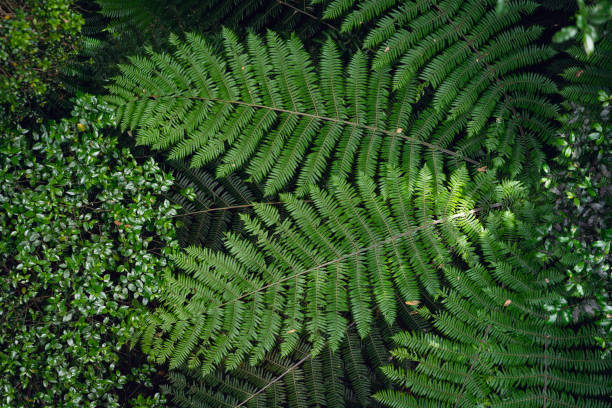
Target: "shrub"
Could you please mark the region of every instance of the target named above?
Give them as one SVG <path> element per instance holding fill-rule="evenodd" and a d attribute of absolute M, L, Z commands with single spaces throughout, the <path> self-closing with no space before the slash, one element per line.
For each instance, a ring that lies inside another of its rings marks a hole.
<path fill-rule="evenodd" d="M 151 158 L 140 165 L 126 148 L 119 149 L 117 139 L 102 133 L 103 128 L 114 123 L 113 115 L 93 97 L 82 97 L 77 102 L 72 118 L 44 125 L 38 133 L 16 128 L 5 131 L 0 142 L 0 237 L 0 264 L 3 270 L 0 291 L 0 381 L 1 407 L 119 407 L 117 391 L 127 383 L 143 380 L 147 366 L 125 374 L 119 368 L 119 353 L 138 332 L 147 304 L 157 299 L 162 275 L 170 269 L 165 257 L 177 246 L 172 222 L 177 208 L 159 195 L 172 186 L 173 178 L 162 172 Z M 158 395 L 134 401 L 141 406 L 148 400 L 160 407 L 162 398 Z"/>
<path fill-rule="evenodd" d="M 76 54 L 79 35 L 83 21 L 81 15 L 71 9 L 72 0 L 1 0 L 0 8 L 0 108 L 6 108 L 20 119 L 26 114 L 29 105 L 34 102 L 43 103 L 40 97 L 46 93 L 50 85 L 59 85 L 58 75 L 60 67 L 70 57 Z"/>
<path fill-rule="evenodd" d="M 610 210 L 612 203 L 612 125 L 610 121 L 610 98 L 603 90 L 600 95 L 603 106 L 598 110 L 575 104 L 571 105 L 572 110 L 567 114 L 565 131 L 559 137 L 560 152 L 550 166 L 545 168 L 547 174 L 542 180 L 548 191 L 547 200 L 554 202 L 554 209 L 544 230 L 544 248 L 547 253 L 558 258 L 567 271 L 568 279 L 566 284 L 567 298 L 550 307 L 551 319 L 566 322 L 576 322 L 585 318 L 596 320 L 600 330 L 598 340 L 603 348 L 609 352 L 612 339 L 612 302 L 610 295 L 612 288 L 611 270 L 612 256 L 610 249 L 612 238 L 612 214 Z"/>

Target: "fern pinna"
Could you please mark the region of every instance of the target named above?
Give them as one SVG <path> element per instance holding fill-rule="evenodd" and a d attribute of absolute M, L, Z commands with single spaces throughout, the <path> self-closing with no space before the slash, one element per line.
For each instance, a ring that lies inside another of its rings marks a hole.
<path fill-rule="evenodd" d="M 552 407 L 603 408 L 609 406 L 612 383 L 609 376 L 612 360 L 602 358 L 602 351 L 595 338 L 597 331 L 587 320 L 571 327 L 550 319 L 545 307 L 562 294 L 561 289 L 565 280 L 565 271 L 553 264 L 545 264 L 535 256 L 536 251 L 528 245 L 536 234 L 532 229 L 536 222 L 531 216 L 519 217 L 507 212 L 489 213 L 487 222 L 474 231 L 474 238 L 479 241 L 484 255 L 484 263 L 468 264 L 463 268 L 442 267 L 443 277 L 449 284 L 440 308 L 431 318 L 435 330 L 428 332 L 404 332 L 393 336 L 399 347 L 392 351 L 395 361 L 413 365 L 409 369 L 390 364 L 382 370 L 400 389 L 379 391 L 373 396 L 387 407 L 397 408 L 420 407 Z"/>
<path fill-rule="evenodd" d="M 523 165 L 528 164 L 531 171 L 537 171 L 543 159 L 541 144 L 552 140 L 555 127 L 550 125 L 557 115 L 557 108 L 544 95 L 556 92 L 554 84 L 541 75 L 524 71 L 528 66 L 546 61 L 555 54 L 552 47 L 535 44 L 545 28 L 535 25 L 524 27 L 519 24 L 522 19 L 532 13 L 538 6 L 537 2 L 520 0 L 506 1 L 503 13 L 496 10 L 497 0 L 362 0 L 321 0 L 315 2 L 327 4 L 324 16 L 330 19 L 342 18 L 341 31 L 350 32 L 365 27 L 366 33 L 362 47 L 374 51 L 373 69 L 393 68 L 393 89 L 414 88 L 424 91 L 434 99 L 425 106 L 424 115 L 432 117 L 430 126 L 435 127 L 449 120 L 462 122 L 461 127 L 467 134 L 466 143 L 475 148 L 484 148 L 494 154 L 494 164 L 512 176 L 520 175 Z"/>

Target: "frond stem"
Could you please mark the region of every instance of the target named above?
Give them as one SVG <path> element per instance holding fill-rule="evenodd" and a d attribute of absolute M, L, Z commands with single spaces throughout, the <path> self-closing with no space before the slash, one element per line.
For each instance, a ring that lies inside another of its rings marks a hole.
<path fill-rule="evenodd" d="M 488 337 L 488 334 L 492 326 L 491 325 L 487 325 L 482 339 L 480 341 L 479 352 L 475 355 L 470 367 L 465 377 L 460 391 L 456 399 L 454 407 L 456 408 L 464 394 L 465 388 L 473 370 L 474 370 L 479 359 L 482 353 L 482 347 L 485 343 Z"/>
<path fill-rule="evenodd" d="M 287 369 L 281 374 L 268 383 L 256 392 L 252 394 L 247 398 L 233 408 L 239 408 L 245 405 L 249 401 L 256 396 L 263 392 L 268 388 L 280 380 L 290 372 L 298 367 L 307 360 L 311 358 L 312 354 L 309 354 L 297 362 Z"/>
<path fill-rule="evenodd" d="M 276 202 L 251 203 L 249 204 L 238 205 L 223 207 L 210 208 L 205 210 L 196 211 L 179 214 L 171 217 L 172 218 L 180 217 L 189 215 L 219 211 L 238 209 L 252 207 L 257 204 L 262 204 L 275 205 L 284 204 L 280 201 Z M 306 202 L 311 202 L 311 200 L 303 200 Z"/>
<path fill-rule="evenodd" d="M 308 360 L 313 357 L 312 352 L 304 357 L 300 360 L 285 370 L 285 371 L 261 388 L 256 392 L 252 394 L 246 399 L 239 404 L 233 408 L 239 408 L 245 405 L 249 401 L 256 396 L 262 393 L 268 388 L 280 380 L 285 376 L 292 371 L 296 369 L 302 364 Z M 344 332 L 345 332 L 355 325 L 355 322 L 351 322 L 345 329 Z"/>
<path fill-rule="evenodd" d="M 260 292 L 270 287 L 274 286 L 310 272 L 323 268 L 367 251 L 389 243 L 401 238 L 411 235 L 420 230 L 448 221 L 480 212 L 484 208 L 477 208 L 472 210 L 458 213 L 451 216 L 435 220 L 429 223 L 413 228 L 408 231 L 403 232 L 371 245 L 343 255 L 339 257 L 322 263 L 311 268 L 309 268 L 295 274 L 290 275 L 271 283 L 267 284 L 256 290 L 249 292 L 229 301 L 217 305 L 213 309 L 225 306 L 236 301 Z M 489 209 L 502 207 L 503 203 L 495 203 L 488 207 Z"/>
<path fill-rule="evenodd" d="M 154 99 L 166 97 L 176 98 L 181 97 L 192 100 L 205 101 L 210 101 L 228 104 L 239 105 L 259 109 L 265 109 L 277 112 L 316 119 L 328 122 L 338 123 L 350 126 L 363 128 L 374 132 L 378 132 L 400 138 L 441 152 L 464 160 L 479 167 L 481 163 L 465 156 L 462 154 L 419 139 L 404 135 L 403 130 L 399 129 L 395 132 L 378 128 L 378 127 L 342 119 L 329 117 L 286 109 L 268 106 L 241 101 L 209 97 L 203 97 L 174 94 L 168 95 L 149 95 L 149 98 Z"/>
<path fill-rule="evenodd" d="M 288 7 L 292 9 L 296 12 L 303 14 L 311 18 L 333 30 L 337 32 L 339 32 L 339 30 L 335 27 L 312 14 L 306 11 L 292 5 L 286 2 L 281 0 L 277 0 L 277 3 L 283 6 L 284 6 Z"/>

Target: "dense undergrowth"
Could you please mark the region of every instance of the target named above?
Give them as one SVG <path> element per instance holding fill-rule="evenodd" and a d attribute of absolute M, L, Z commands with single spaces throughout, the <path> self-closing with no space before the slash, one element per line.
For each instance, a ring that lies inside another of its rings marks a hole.
<path fill-rule="evenodd" d="M 142 1 L 0 0 L 0 265 L 0 407 L 521 407 L 607 407 L 612 396 L 610 269 L 612 166 L 610 112 L 612 68 L 611 5 L 609 1 L 447 0 L 272 0 Z"/>

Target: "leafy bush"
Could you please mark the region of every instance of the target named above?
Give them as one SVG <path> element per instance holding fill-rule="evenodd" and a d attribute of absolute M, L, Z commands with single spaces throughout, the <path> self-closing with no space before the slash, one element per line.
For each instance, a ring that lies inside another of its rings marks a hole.
<path fill-rule="evenodd" d="M 563 42 L 572 39 L 580 39 L 587 55 L 592 54 L 595 48 L 595 43 L 602 34 L 602 30 L 607 22 L 612 21 L 612 1 L 608 0 L 596 0 L 592 1 L 586 0 L 576 0 L 578 10 L 575 17 L 575 25 L 571 25 L 563 28 L 556 33 L 553 38 L 553 42 Z M 603 35 L 606 35 L 604 30 Z"/>
<path fill-rule="evenodd" d="M 0 103 L 19 116 L 25 115 L 28 109 L 27 105 L 46 93 L 50 84 L 58 84 L 59 67 L 71 56 L 76 54 L 79 35 L 83 20 L 80 14 L 71 9 L 72 0 L 28 0 L 16 1 L 2 0 L 0 4 L 0 72 Z"/>
<path fill-rule="evenodd" d="M 158 196 L 172 186 L 172 178 L 162 172 L 152 158 L 139 165 L 126 148 L 119 148 L 117 140 L 104 134 L 100 129 L 115 123 L 112 115 L 91 96 L 78 99 L 72 118 L 44 125 L 38 133 L 15 128 L 4 132 L 0 145 L 0 237 L 0 263 L 2 270 L 0 289 L 0 386 L 1 407 L 119 407 L 118 396 L 114 391 L 130 381 L 140 381 L 146 373 L 147 366 L 125 374 L 118 368 L 119 352 L 137 334 L 148 303 L 155 300 L 160 288 L 161 276 L 170 269 L 165 257 L 177 246 L 172 218 L 176 213 L 176 207 Z M 159 406 L 163 398 L 158 395 L 148 399 L 154 406 Z M 148 400 L 142 396 L 135 402 L 142 406 Z"/>
<path fill-rule="evenodd" d="M 543 181 L 548 190 L 547 200 L 554 202 L 554 211 L 544 231 L 546 238 L 543 244 L 548 254 L 558 257 L 567 269 L 568 279 L 566 285 L 568 299 L 563 299 L 561 303 L 550 307 L 553 320 L 559 319 L 565 323 L 581 320 L 586 317 L 596 319 L 601 330 L 600 344 L 605 348 L 612 340 L 612 325 L 610 319 L 612 304 L 610 297 L 612 290 L 610 245 L 612 241 L 612 171 L 612 126 L 610 119 L 609 96 L 602 92 L 600 99 L 604 105 L 600 111 L 593 111 L 580 105 L 574 105 L 567 118 L 567 130 L 559 137 L 560 154 L 551 164 Z"/>

